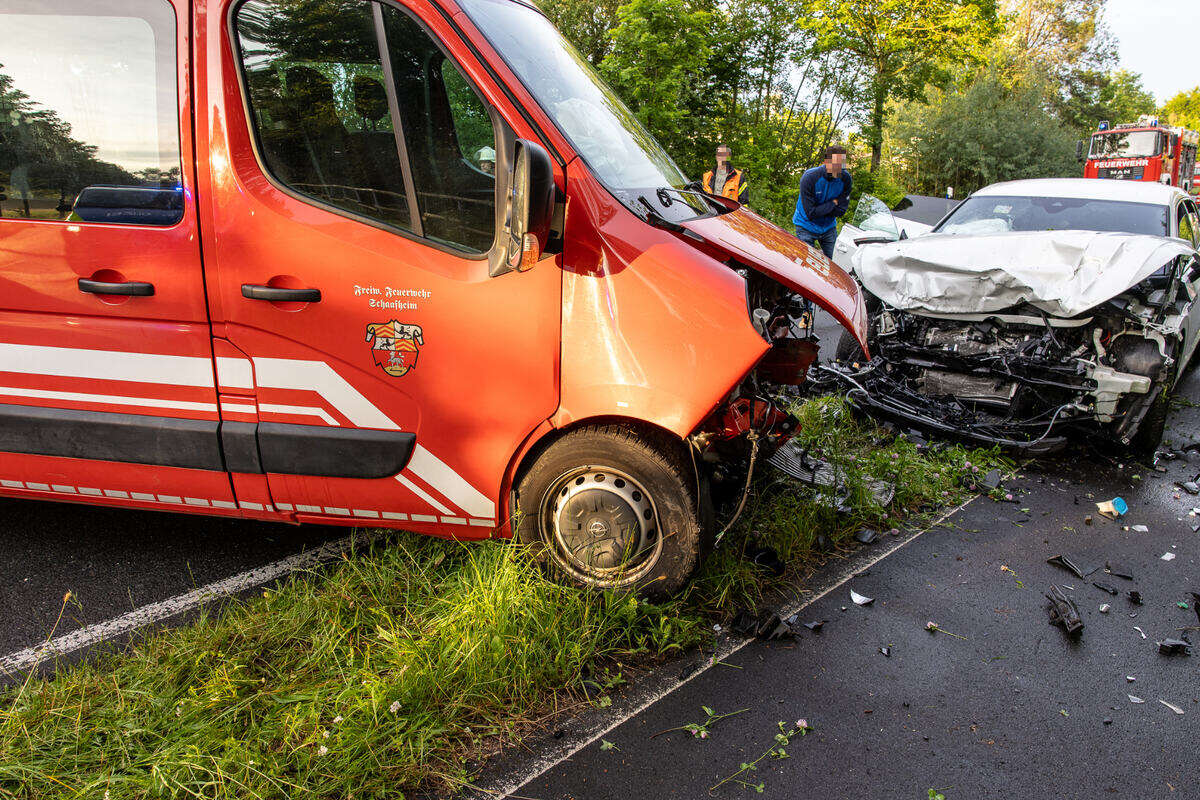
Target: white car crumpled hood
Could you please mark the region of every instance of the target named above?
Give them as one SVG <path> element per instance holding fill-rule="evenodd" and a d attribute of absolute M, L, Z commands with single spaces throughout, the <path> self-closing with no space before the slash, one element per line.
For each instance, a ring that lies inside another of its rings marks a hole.
<path fill-rule="evenodd" d="M 1178 257 L 1195 252 L 1184 242 L 1156 236 L 1082 231 L 1059 231 L 970 235 L 933 234 L 889 244 L 861 247 L 854 255 L 854 270 L 866 289 L 889 305 L 904 311 L 954 314 L 1002 311 L 1025 301 L 1055 317 L 1072 317 L 1124 292 Z"/>

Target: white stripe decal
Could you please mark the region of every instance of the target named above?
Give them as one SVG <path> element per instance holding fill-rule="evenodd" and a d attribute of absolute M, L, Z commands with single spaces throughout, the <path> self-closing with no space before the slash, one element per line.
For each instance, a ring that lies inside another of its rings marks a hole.
<path fill-rule="evenodd" d="M 253 374 L 250 361 L 243 358 L 217 357 L 215 361 L 218 380 L 219 385 L 224 387 L 249 389 L 254 388 Z"/>
<path fill-rule="evenodd" d="M 287 405 L 271 404 L 259 404 L 259 411 L 266 413 L 288 414 L 320 417 L 327 425 L 340 427 L 339 423 L 324 410 L 319 408 Z"/>
<path fill-rule="evenodd" d="M 414 522 L 422 522 L 437 523 L 437 517 L 429 515 L 412 514 L 410 519 Z"/>
<path fill-rule="evenodd" d="M 184 386 L 213 387 L 212 365 L 210 358 L 54 347 L 0 343 L 0 371 L 16 373 L 105 380 L 119 380 L 144 383 L 167 383 Z"/>
<path fill-rule="evenodd" d="M 29 388 L 0 387 L 0 395 L 41 399 L 101 403 L 114 405 L 137 406 L 211 412 L 215 413 L 217 409 L 216 404 L 210 403 L 143 398 L 33 389 Z"/>
<path fill-rule="evenodd" d="M 495 503 L 476 489 L 443 462 L 419 444 L 417 444 L 407 468 L 472 517 L 496 517 Z"/>
<path fill-rule="evenodd" d="M 454 513 L 451 510 L 430 495 L 402 474 L 395 476 L 396 480 L 409 489 L 427 503 L 443 514 L 450 515 Z"/>
<path fill-rule="evenodd" d="M 210 358 L 0 343 L 0 371 L 28 374 L 214 388 L 213 362 Z M 357 427 L 385 430 L 401 430 L 399 426 L 333 369 L 327 362 L 257 357 L 251 362 L 243 358 L 217 357 L 215 363 L 220 385 L 236 388 L 262 387 L 316 392 Z M 407 469 L 466 513 L 468 517 L 482 518 L 495 517 L 495 503 L 418 443 Z M 37 390 L 10 390 L 31 397 L 216 412 L 216 404 Z M 315 415 L 330 425 L 338 424 L 324 410 L 289 406 L 261 406 L 279 413 Z M 447 516 L 455 513 L 435 501 L 433 506 Z"/>
<path fill-rule="evenodd" d="M 257 409 L 255 405 L 238 404 L 222 401 L 220 407 L 222 412 L 231 413 L 241 413 L 253 415 L 257 413 Z"/>
<path fill-rule="evenodd" d="M 356 426 L 387 430 L 400 430 L 399 426 L 369 401 L 325 362 L 255 357 L 254 362 L 255 371 L 259 386 L 267 388 L 310 390 L 317 392 Z"/>

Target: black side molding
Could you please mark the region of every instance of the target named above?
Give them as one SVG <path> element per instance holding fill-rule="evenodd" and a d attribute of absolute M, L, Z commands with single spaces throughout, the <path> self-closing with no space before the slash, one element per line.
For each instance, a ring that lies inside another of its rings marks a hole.
<path fill-rule="evenodd" d="M 91 411 L 0 404 L 0 451 L 28 454 L 221 471 L 225 469 L 218 438 L 218 422 Z"/>
<path fill-rule="evenodd" d="M 263 472 L 256 437 L 257 423 L 225 421 L 221 423 L 220 432 L 221 445 L 224 455 L 226 468 L 229 472 L 254 474 Z"/>
<path fill-rule="evenodd" d="M 402 471 L 411 457 L 416 440 L 415 434 L 410 432 L 316 426 L 263 422 L 257 425 L 258 450 L 263 472 L 281 474 L 370 479 L 390 477 Z"/>
<path fill-rule="evenodd" d="M 404 470 L 412 454 L 417 436 L 409 432 L 271 423 L 222 422 L 79 410 L 0 404 L 0 452 L 255 474 L 262 473 L 367 479 L 391 477 Z"/>

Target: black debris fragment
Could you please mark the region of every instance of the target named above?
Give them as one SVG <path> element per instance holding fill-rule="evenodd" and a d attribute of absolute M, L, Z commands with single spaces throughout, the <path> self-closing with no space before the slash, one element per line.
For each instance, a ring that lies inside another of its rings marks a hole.
<path fill-rule="evenodd" d="M 1200 592 L 1191 591 L 1189 594 L 1192 599 L 1192 605 L 1193 609 L 1196 613 L 1199 623 L 1200 621 Z"/>
<path fill-rule="evenodd" d="M 770 547 L 748 543 L 744 551 L 745 558 L 752 563 L 762 572 L 778 578 L 784 574 L 786 566 L 774 549 Z"/>
<path fill-rule="evenodd" d="M 1057 555 L 1047 559 L 1047 563 L 1067 570 L 1071 572 L 1081 579 L 1085 579 L 1090 573 L 1097 571 L 1095 567 L 1085 570 L 1073 562 L 1068 557 L 1061 555 Z"/>
<path fill-rule="evenodd" d="M 1167 655 L 1190 655 L 1192 646 L 1190 642 L 1185 638 L 1174 639 L 1170 638 L 1156 642 L 1160 654 Z"/>
<path fill-rule="evenodd" d="M 1058 585 L 1052 585 L 1050 592 L 1044 594 L 1048 601 L 1047 606 L 1050 624 L 1061 626 L 1066 634 L 1070 636 L 1076 636 L 1083 630 L 1084 625 L 1077 607 L 1073 600 L 1066 595 Z"/>
<path fill-rule="evenodd" d="M 861 528 L 855 535 L 855 539 L 862 544 L 871 544 L 875 542 L 878 535 L 877 531 L 869 528 Z"/>
<path fill-rule="evenodd" d="M 998 489 L 1001 481 L 999 469 L 993 469 L 986 474 L 979 482 L 979 486 L 986 491 L 990 491 Z"/>
<path fill-rule="evenodd" d="M 793 635 L 790 628 L 776 613 L 766 612 L 756 615 L 748 611 L 740 611 L 735 616 L 730 624 L 734 631 L 745 636 L 753 636 L 760 639 L 769 640 L 781 639 Z"/>
<path fill-rule="evenodd" d="M 1105 566 L 1105 572 L 1112 576 L 1129 580 L 1134 580 L 1134 577 L 1129 569 L 1116 562 L 1108 561 Z"/>
<path fill-rule="evenodd" d="M 1176 484 L 1183 490 L 1192 495 L 1200 494 L 1200 484 L 1198 484 L 1194 481 L 1187 481 Z"/>
<path fill-rule="evenodd" d="M 823 627 L 827 620 L 817 620 L 819 621 L 814 621 L 803 623 L 804 627 L 815 633 L 819 633 Z"/>
<path fill-rule="evenodd" d="M 1120 592 L 1116 588 L 1108 584 L 1098 581 L 1094 581 L 1092 585 L 1099 589 L 1106 592 L 1111 595 L 1115 596 Z"/>
<path fill-rule="evenodd" d="M 1139 591 L 1135 590 L 1130 590 L 1127 592 L 1127 596 L 1130 602 L 1134 604 L 1139 605 L 1143 604 L 1143 599 Z"/>

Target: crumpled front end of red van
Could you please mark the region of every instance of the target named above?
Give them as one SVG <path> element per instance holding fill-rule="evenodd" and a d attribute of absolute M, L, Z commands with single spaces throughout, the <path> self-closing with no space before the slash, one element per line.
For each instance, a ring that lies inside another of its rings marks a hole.
<path fill-rule="evenodd" d="M 818 351 L 807 303 L 833 316 L 861 342 L 865 341 L 866 312 L 857 282 L 820 253 L 743 207 L 731 203 L 722 213 L 699 217 L 680 224 L 637 217 L 574 161 L 567 168 L 571 189 L 564 234 L 561 405 L 552 425 L 560 429 L 593 417 L 621 417 L 645 421 L 699 447 L 718 464 L 753 438 L 764 448 L 795 431 L 785 400 L 804 382 Z"/>

